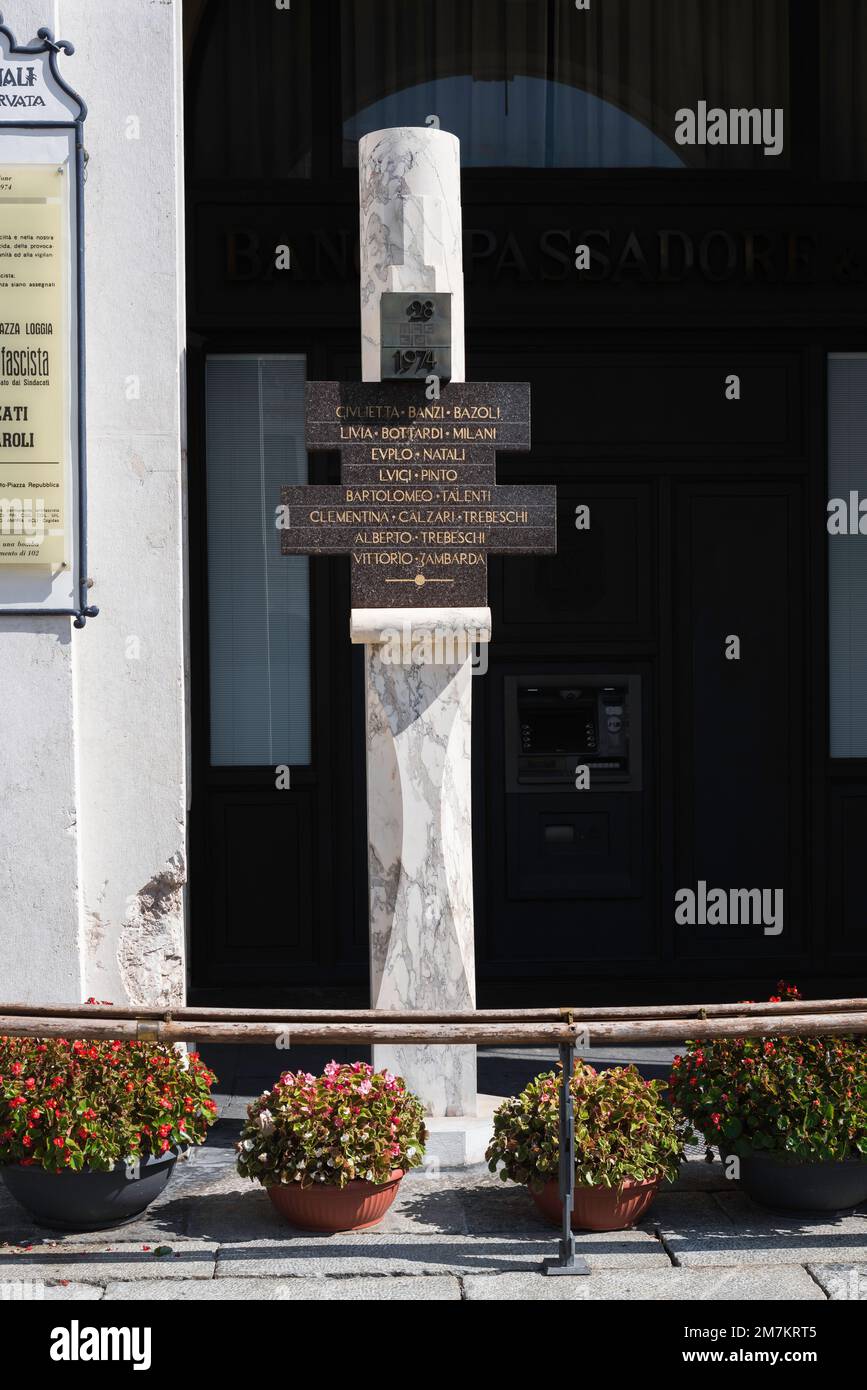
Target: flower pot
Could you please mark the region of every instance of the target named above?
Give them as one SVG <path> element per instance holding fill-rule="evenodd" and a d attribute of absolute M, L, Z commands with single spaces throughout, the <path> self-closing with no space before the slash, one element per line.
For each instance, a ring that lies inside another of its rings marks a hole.
<path fill-rule="evenodd" d="M 640 1182 L 628 1179 L 618 1188 L 576 1186 L 571 1224 L 573 1230 L 607 1231 L 625 1229 L 635 1224 L 646 1212 L 663 1181 L 662 1177 Z M 541 1191 L 530 1191 L 533 1199 L 545 1218 L 552 1224 L 558 1226 L 562 1224 L 563 1208 L 558 1181 L 551 1180 Z"/>
<path fill-rule="evenodd" d="M 162 1154 L 141 1159 L 136 1170 L 140 1176 L 129 1177 L 126 1163 L 117 1163 L 112 1171 L 91 1170 L 52 1172 L 37 1166 L 10 1165 L 0 1168 L 0 1173 L 10 1193 L 30 1214 L 36 1224 L 64 1231 L 97 1231 L 123 1225 L 138 1218 L 165 1188 L 171 1176 L 179 1151 L 174 1149 Z"/>
<path fill-rule="evenodd" d="M 867 1161 L 852 1159 L 835 1162 L 794 1162 L 778 1155 L 754 1153 L 740 1157 L 740 1179 L 745 1192 L 758 1203 L 779 1210 L 799 1212 L 832 1212 L 848 1210 L 867 1200 Z"/>
<path fill-rule="evenodd" d="M 303 1189 L 299 1183 L 271 1186 L 266 1189 L 274 1208 L 292 1225 L 307 1230 L 334 1233 L 344 1231 L 364 1229 L 375 1225 L 382 1219 L 394 1201 L 404 1173 L 395 1169 L 386 1183 L 380 1184 L 362 1180 L 351 1180 L 343 1189 L 320 1183 Z"/>

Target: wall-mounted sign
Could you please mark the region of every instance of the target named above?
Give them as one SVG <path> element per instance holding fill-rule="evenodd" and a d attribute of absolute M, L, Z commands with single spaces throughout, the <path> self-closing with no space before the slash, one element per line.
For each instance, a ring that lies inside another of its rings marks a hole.
<path fill-rule="evenodd" d="M 42 27 L 32 44 L 19 45 L 0 17 L 0 613 L 70 615 L 79 627 L 98 611 L 88 603 L 85 464 L 84 373 L 83 216 L 85 104 L 58 73 L 58 53 L 73 54 L 73 46 Z"/>
<path fill-rule="evenodd" d="M 67 332 L 65 308 L 65 175 L 62 165 L 0 165 L 0 564 L 68 564 L 67 481 L 69 459 L 65 425 L 69 407 Z"/>

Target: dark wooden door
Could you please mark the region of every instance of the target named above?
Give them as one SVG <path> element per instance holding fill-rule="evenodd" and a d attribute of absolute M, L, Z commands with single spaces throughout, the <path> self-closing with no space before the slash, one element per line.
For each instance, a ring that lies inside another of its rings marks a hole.
<path fill-rule="evenodd" d="M 215 596 L 215 578 L 240 571 L 245 509 L 237 510 L 237 554 L 225 545 L 224 528 L 216 534 L 208 490 L 226 484 L 214 475 L 214 440 L 208 438 L 207 364 L 249 345 L 249 357 L 271 361 L 285 347 L 262 335 L 249 340 L 212 334 L 200 342 L 191 357 L 191 425 L 190 470 L 192 775 L 191 842 L 192 998 L 199 999 L 366 1002 L 366 885 L 361 657 L 347 642 L 349 591 L 346 565 L 310 559 L 307 622 L 309 649 L 300 654 L 282 650 L 282 623 L 288 644 L 293 630 L 283 614 L 276 614 L 271 649 L 277 658 L 303 662 L 309 686 L 309 740 L 303 761 L 293 761 L 277 736 L 271 760 L 227 765 L 226 755 L 215 749 L 214 725 L 221 712 L 219 683 L 229 680 L 249 657 L 244 635 L 269 599 L 267 585 L 253 591 L 253 602 L 239 612 L 247 597 L 222 581 Z M 254 721 L 262 716 L 256 688 L 247 692 L 249 708 L 234 709 L 232 731 L 242 744 L 247 733 L 259 748 Z M 230 654 L 219 667 L 213 659 L 214 632 L 228 606 L 232 621 Z M 327 375 L 329 368 L 325 352 L 303 340 L 295 344 L 306 359 L 306 374 Z M 324 454 L 309 456 L 310 481 L 330 481 L 336 463 Z M 258 471 L 259 458 L 240 453 L 234 467 Z M 279 498 L 272 487 L 262 506 L 270 515 Z M 258 684 L 268 681 L 267 661 L 256 672 Z M 275 685 L 275 698 L 287 699 L 285 688 Z M 279 452 L 280 436 L 269 442 Z M 236 477 L 239 493 L 246 479 Z"/>

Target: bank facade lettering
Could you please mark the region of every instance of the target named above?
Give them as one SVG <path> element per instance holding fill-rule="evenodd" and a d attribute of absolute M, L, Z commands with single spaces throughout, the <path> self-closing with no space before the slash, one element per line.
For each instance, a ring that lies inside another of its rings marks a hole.
<path fill-rule="evenodd" d="M 831 243 L 814 230 L 791 228 L 712 226 L 701 230 L 676 227 L 637 228 L 552 226 L 534 235 L 522 230 L 466 227 L 464 259 L 466 281 L 477 284 L 574 282 L 576 286 L 638 282 L 665 287 L 698 281 L 709 284 L 738 283 L 750 288 L 774 284 L 848 284 L 861 281 L 867 260 L 867 239 Z M 292 240 L 292 270 L 278 274 L 273 266 L 273 248 L 283 237 L 276 229 L 273 234 L 237 225 L 223 232 L 222 273 L 228 285 L 255 283 L 347 283 L 358 275 L 358 261 L 349 237 L 326 229 L 305 231 Z M 590 260 L 586 270 L 575 269 L 575 247 L 586 244 Z"/>

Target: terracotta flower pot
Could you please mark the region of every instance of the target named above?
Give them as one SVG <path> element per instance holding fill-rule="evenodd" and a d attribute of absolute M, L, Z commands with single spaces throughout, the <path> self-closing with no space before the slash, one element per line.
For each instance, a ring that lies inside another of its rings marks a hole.
<path fill-rule="evenodd" d="M 276 1210 L 291 1224 L 302 1229 L 332 1233 L 363 1229 L 376 1225 L 384 1216 L 394 1201 L 404 1174 L 402 1170 L 393 1170 L 388 1181 L 382 1185 L 362 1180 L 352 1180 L 343 1189 L 323 1184 L 302 1188 L 300 1183 L 271 1186 L 267 1188 L 270 1199 Z"/>
<path fill-rule="evenodd" d="M 571 1225 L 573 1230 L 607 1231 L 624 1229 L 633 1225 L 645 1214 L 662 1182 L 662 1177 L 641 1182 L 626 1179 L 619 1189 L 603 1187 L 576 1187 Z M 550 1181 L 540 1192 L 530 1190 L 533 1199 L 545 1218 L 557 1227 L 562 1224 L 563 1208 L 557 1181 Z"/>

